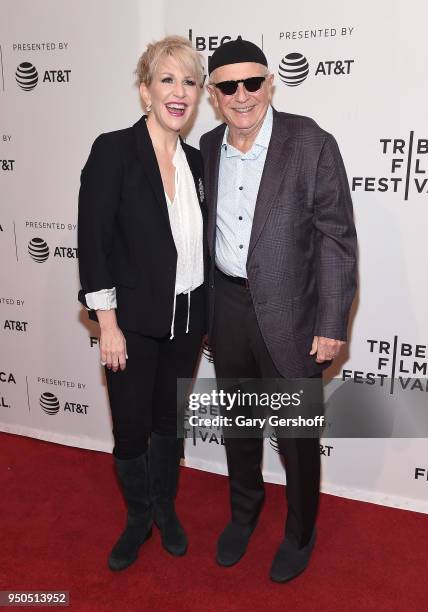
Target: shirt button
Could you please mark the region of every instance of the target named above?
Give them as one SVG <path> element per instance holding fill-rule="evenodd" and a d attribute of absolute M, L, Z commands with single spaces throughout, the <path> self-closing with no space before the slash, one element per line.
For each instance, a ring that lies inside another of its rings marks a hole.
<path fill-rule="evenodd" d="M 239 248 L 242 249 L 243 247 L 242 243 L 240 246 L 239 244 Z"/>
<path fill-rule="evenodd" d="M 237 217 L 240 219 L 238 220 L 243 220 L 243 217 L 241 216 Z"/>
<path fill-rule="evenodd" d="M 239 190 L 243 190 L 243 186 L 239 186 Z"/>

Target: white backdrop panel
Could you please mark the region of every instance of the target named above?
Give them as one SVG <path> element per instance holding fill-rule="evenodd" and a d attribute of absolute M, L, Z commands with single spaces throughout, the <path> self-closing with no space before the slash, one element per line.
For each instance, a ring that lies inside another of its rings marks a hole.
<path fill-rule="evenodd" d="M 187 0 L 185 5 L 168 0 L 148 5 L 138 0 L 76 0 L 0 0 L 0 34 L 1 66 L 0 97 L 0 183 L 1 187 L 0 246 L 0 429 L 91 449 L 112 450 L 111 428 L 104 378 L 98 362 L 97 327 L 90 323 L 76 301 L 78 287 L 76 241 L 77 197 L 80 173 L 92 142 L 100 132 L 122 128 L 135 122 L 142 113 L 132 71 L 145 44 L 170 32 L 190 37 L 206 59 L 224 37 L 243 36 L 263 46 L 276 82 L 274 105 L 278 110 L 308 115 L 338 138 L 352 189 L 360 248 L 360 289 L 352 317 L 352 336 L 346 355 L 329 371 L 330 376 L 353 376 L 355 372 L 426 378 L 428 336 L 426 322 L 427 285 L 424 279 L 428 181 L 423 178 L 428 168 L 427 89 L 425 70 L 428 59 L 424 28 L 428 15 L 426 3 L 414 0 L 405 4 L 382 0 L 351 5 L 335 0 L 324 2 L 247 2 L 244 7 L 219 0 L 213 5 L 205 0 Z M 368 440 L 326 439 L 322 441 L 323 490 L 343 496 L 428 512 L 426 440 Z M 186 444 L 186 465 L 226 473 L 223 445 L 220 439 Z M 308 61 L 309 73 L 302 85 L 290 87 L 280 79 L 279 64 L 289 53 L 299 53 Z M 200 135 L 217 123 L 205 92 L 188 142 L 197 146 Z M 266 480 L 284 483 L 284 473 L 277 454 L 267 440 L 264 464 Z M 23 62 L 25 70 L 37 70 L 38 83 L 27 92 L 17 82 L 16 71 Z M 213 376 L 212 365 L 203 358 L 198 376 Z M 416 388 L 405 393 L 427 393 Z M 379 341 L 386 343 L 381 355 Z M 379 356 L 387 358 L 380 367 Z"/>

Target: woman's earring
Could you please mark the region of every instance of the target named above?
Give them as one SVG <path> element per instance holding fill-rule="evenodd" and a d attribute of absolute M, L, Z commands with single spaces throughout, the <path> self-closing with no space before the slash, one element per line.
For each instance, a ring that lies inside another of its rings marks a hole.
<path fill-rule="evenodd" d="M 151 103 L 150 103 L 146 105 L 146 109 L 147 113 L 150 113 L 151 109 Z"/>

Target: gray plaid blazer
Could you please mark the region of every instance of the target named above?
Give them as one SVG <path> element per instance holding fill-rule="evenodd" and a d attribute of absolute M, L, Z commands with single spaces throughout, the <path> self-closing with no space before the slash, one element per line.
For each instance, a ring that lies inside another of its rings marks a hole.
<path fill-rule="evenodd" d="M 274 111 L 272 133 L 256 203 L 247 261 L 247 272 L 250 289 L 259 326 L 269 352 L 279 372 L 287 378 L 305 377 L 318 373 L 331 363 L 317 364 L 314 357 L 309 355 L 314 335 L 346 341 L 349 314 L 357 283 L 357 244 L 351 197 L 345 169 L 338 146 L 333 136 L 320 128 L 313 120 L 307 117 Z M 226 125 L 222 124 L 201 137 L 200 146 L 204 161 L 205 186 L 208 208 L 208 242 L 210 254 L 209 293 L 209 327 L 212 331 L 214 312 L 215 284 L 214 280 L 217 196 L 221 145 Z"/>

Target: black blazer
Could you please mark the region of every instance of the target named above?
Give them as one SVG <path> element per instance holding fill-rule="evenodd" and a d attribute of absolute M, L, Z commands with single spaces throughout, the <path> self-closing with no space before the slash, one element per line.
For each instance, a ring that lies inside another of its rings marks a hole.
<path fill-rule="evenodd" d="M 79 270 L 82 289 L 79 293 L 79 299 L 86 307 L 85 294 L 108 288 L 116 287 L 118 325 L 123 329 L 155 337 L 164 337 L 171 327 L 176 273 L 177 254 L 171 230 L 162 179 L 144 115 L 136 124 L 129 128 L 100 135 L 94 142 L 88 159 L 82 171 L 79 198 L 78 231 Z M 204 278 L 206 283 L 207 275 L 206 208 L 204 200 L 202 159 L 199 151 L 181 141 L 195 182 L 195 187 L 202 211 L 204 227 Z M 97 320 L 95 311 L 89 311 L 89 318 Z"/>

